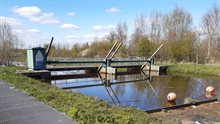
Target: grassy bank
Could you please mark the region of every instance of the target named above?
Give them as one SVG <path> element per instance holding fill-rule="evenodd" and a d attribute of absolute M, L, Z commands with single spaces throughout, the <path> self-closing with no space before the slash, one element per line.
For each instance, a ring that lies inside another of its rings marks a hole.
<path fill-rule="evenodd" d="M 168 73 L 177 73 L 192 74 L 207 75 L 213 76 L 218 75 L 220 75 L 220 66 L 203 65 L 201 65 L 203 64 L 172 64 L 172 66 L 168 68 Z"/>
<path fill-rule="evenodd" d="M 54 86 L 49 85 L 33 79 L 23 76 L 15 75 L 15 70 L 19 68 L 9 67 L 0 67 L 0 80 L 4 80 L 8 82 L 15 87 L 34 97 L 38 100 L 43 102 L 68 116 L 69 118 L 74 119 L 79 123 L 89 123 L 87 124 L 96 123 L 141 123 L 139 124 L 147 123 L 151 123 L 155 124 L 158 123 L 162 123 L 161 121 L 154 119 L 150 118 L 147 113 L 143 112 L 143 111 L 132 108 L 124 108 L 110 105 L 103 101 L 90 97 L 85 96 L 79 93 L 74 93 L 60 89 Z"/>

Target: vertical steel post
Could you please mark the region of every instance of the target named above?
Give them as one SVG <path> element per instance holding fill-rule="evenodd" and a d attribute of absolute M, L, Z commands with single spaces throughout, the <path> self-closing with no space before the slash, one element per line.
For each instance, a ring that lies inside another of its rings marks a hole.
<path fill-rule="evenodd" d="M 51 41 L 47 49 L 46 55 L 45 56 L 46 61 L 50 50 L 50 48 L 51 48 L 54 37 L 52 37 Z"/>
<path fill-rule="evenodd" d="M 105 72 L 107 75 L 107 58 L 105 61 Z"/>

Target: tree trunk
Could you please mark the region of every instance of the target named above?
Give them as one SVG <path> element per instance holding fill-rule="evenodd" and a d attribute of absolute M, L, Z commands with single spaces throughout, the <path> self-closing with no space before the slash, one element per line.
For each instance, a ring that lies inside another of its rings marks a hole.
<path fill-rule="evenodd" d="M 208 48 L 207 52 L 206 63 L 208 63 L 210 58 L 210 54 L 211 46 L 211 41 L 209 39 L 208 44 Z"/>

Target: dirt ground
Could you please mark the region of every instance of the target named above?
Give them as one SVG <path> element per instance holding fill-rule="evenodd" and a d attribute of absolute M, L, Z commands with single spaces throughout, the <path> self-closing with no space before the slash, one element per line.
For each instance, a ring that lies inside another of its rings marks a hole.
<path fill-rule="evenodd" d="M 154 113 L 150 114 L 151 117 L 158 118 L 158 119 L 173 122 L 178 122 L 181 124 L 220 124 L 220 102 L 218 99 L 218 101 L 210 103 L 203 104 L 196 106 L 187 107 L 179 109 L 164 111 Z"/>

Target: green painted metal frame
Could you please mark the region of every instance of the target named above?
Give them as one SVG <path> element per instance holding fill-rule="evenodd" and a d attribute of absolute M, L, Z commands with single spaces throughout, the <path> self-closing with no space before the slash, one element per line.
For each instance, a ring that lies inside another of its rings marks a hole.
<path fill-rule="evenodd" d="M 150 62 L 150 60 L 142 59 L 144 60 L 111 60 L 112 63 L 116 63 L 125 62 Z"/>
<path fill-rule="evenodd" d="M 50 60 L 45 62 L 48 64 L 76 64 L 91 63 L 104 64 L 109 63 L 109 64 L 106 65 L 112 65 L 110 63 L 115 63 L 130 62 L 146 62 L 150 63 L 152 61 L 144 59 L 142 60 L 115 60 L 107 59 L 107 61 L 94 61 L 96 60 L 92 61 L 64 61 L 58 60 L 60 61 L 56 60 L 57 61 Z"/>
<path fill-rule="evenodd" d="M 50 64 L 78 64 L 91 63 L 95 63 L 100 64 L 101 63 L 102 64 L 103 63 L 104 65 L 105 61 L 48 61 L 45 63 Z"/>
<path fill-rule="evenodd" d="M 49 45 L 45 56 L 46 64 L 92 64 L 90 63 L 97 64 L 101 64 L 99 68 L 98 67 L 98 71 L 100 71 L 103 65 L 107 67 L 110 67 L 111 65 L 111 63 L 120 63 L 125 62 L 127 63 L 132 62 L 130 63 L 139 62 L 145 62 L 142 66 L 141 68 L 143 69 L 146 65 L 147 64 L 149 64 L 151 70 L 151 66 L 153 63 L 151 62 L 155 62 L 152 59 L 155 54 L 163 47 L 163 44 L 155 51 L 151 57 L 147 59 L 137 60 L 114 60 L 112 59 L 116 53 L 123 43 L 124 42 L 118 42 L 117 40 L 107 55 L 104 60 L 100 61 L 81 61 L 83 60 L 79 61 L 60 61 L 56 60 L 56 61 L 51 60 L 47 60 L 47 57 L 49 53 L 51 45 L 52 45 L 54 37 L 53 36 Z M 115 50 L 113 53 L 114 48 Z M 112 56 L 111 54 L 112 52 Z"/>

